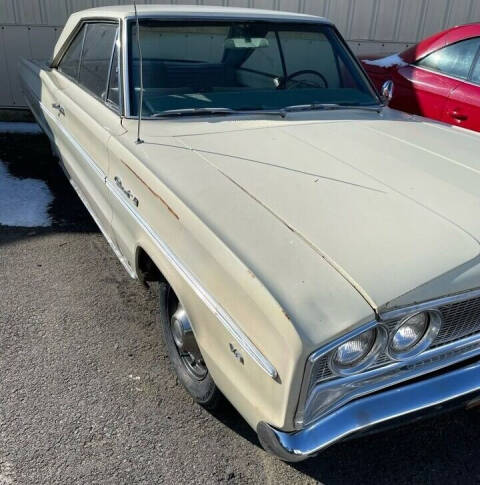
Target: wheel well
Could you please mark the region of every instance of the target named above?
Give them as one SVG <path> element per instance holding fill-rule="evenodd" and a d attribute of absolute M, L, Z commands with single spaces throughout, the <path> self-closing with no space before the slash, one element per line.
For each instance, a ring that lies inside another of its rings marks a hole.
<path fill-rule="evenodd" d="M 142 247 L 138 247 L 136 253 L 136 267 L 138 276 L 140 281 L 144 282 L 153 281 L 166 281 L 166 279 L 153 261 L 148 254 Z"/>

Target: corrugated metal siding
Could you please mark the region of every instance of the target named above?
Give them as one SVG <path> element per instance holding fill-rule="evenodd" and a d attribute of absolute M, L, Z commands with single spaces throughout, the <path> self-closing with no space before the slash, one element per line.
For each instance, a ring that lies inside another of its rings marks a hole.
<path fill-rule="evenodd" d="M 399 51 L 425 37 L 451 26 L 480 20 L 480 0 L 189 0 L 142 0 L 138 3 L 171 3 L 176 4 L 189 3 L 243 7 L 252 7 L 309 13 L 326 17 L 334 21 L 342 33 L 349 41 L 355 52 L 359 54 L 389 53 Z M 16 75 L 16 66 L 19 57 L 48 58 L 62 26 L 70 14 L 76 11 L 98 6 L 121 4 L 131 4 L 133 0 L 0 0 L 0 107 L 19 107 L 24 105 Z"/>

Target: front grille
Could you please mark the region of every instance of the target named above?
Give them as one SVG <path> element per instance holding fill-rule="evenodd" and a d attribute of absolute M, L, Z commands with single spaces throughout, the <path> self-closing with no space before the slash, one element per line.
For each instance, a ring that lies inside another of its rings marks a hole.
<path fill-rule="evenodd" d="M 455 341 L 480 332 L 480 297 L 474 299 L 442 306 L 439 309 L 443 317 L 443 324 L 439 334 L 433 343 L 432 347 L 437 347 L 441 345 Z"/>
<path fill-rule="evenodd" d="M 480 333 L 480 297 L 472 299 L 444 305 L 435 308 L 441 312 L 443 319 L 442 327 L 438 335 L 432 344 L 430 348 L 436 348 L 449 343 Z M 313 370 L 311 384 L 312 385 L 335 377 L 328 365 L 328 356 L 324 356 L 318 360 Z M 370 367 L 368 370 L 386 365 L 392 362 L 392 361 L 385 352 L 379 357 L 374 366 Z M 385 323 L 389 330 L 396 326 L 398 321 Z"/>

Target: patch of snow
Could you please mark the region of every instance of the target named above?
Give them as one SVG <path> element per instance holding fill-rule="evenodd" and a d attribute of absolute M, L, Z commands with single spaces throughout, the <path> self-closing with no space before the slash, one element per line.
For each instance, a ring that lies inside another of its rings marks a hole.
<path fill-rule="evenodd" d="M 390 56 L 383 58 L 375 60 L 364 60 L 363 63 L 370 65 L 388 68 L 395 66 L 403 67 L 409 65 L 397 54 L 395 54 Z"/>
<path fill-rule="evenodd" d="M 45 182 L 37 179 L 20 179 L 13 176 L 9 173 L 4 163 L 0 160 L 0 224 L 11 226 L 34 227 L 47 227 L 51 225 L 51 219 L 48 213 L 48 208 L 53 200 L 53 196 Z"/>
<path fill-rule="evenodd" d="M 37 123 L 17 122 L 0 122 L 0 133 L 25 134 L 41 134 L 42 132 L 41 128 Z"/>

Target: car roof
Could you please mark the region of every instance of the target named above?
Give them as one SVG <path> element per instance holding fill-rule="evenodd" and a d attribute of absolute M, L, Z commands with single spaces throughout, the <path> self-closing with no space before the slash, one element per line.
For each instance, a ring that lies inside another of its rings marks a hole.
<path fill-rule="evenodd" d="M 401 53 L 402 59 L 407 62 L 412 63 L 441 48 L 455 43 L 464 40 L 475 37 L 480 37 L 480 23 L 473 23 L 469 24 L 457 26 L 435 34 L 420 42 L 414 46 Z"/>
<path fill-rule="evenodd" d="M 182 5 L 137 5 L 137 9 L 139 16 L 168 16 L 172 15 L 177 16 L 188 16 L 205 15 L 223 18 L 229 18 L 234 17 L 243 18 L 247 17 L 252 19 L 261 18 L 306 20 L 311 19 L 318 21 L 321 17 L 299 13 L 271 10 L 214 6 Z M 134 5 L 118 5 L 114 6 L 101 7 L 84 10 L 77 13 L 83 16 L 107 16 L 119 18 L 126 18 L 134 15 Z"/>
<path fill-rule="evenodd" d="M 205 18 L 211 20 L 233 19 L 246 20 L 255 20 L 295 22 L 309 22 L 331 24 L 326 18 L 310 15 L 290 12 L 245 8 L 241 8 L 210 6 L 180 5 L 138 5 L 137 9 L 139 18 L 153 17 L 169 20 Z M 55 59 L 65 42 L 81 21 L 89 19 L 113 19 L 122 20 L 134 17 L 135 13 L 134 5 L 120 5 L 94 8 L 76 12 L 70 16 L 55 46 L 53 57 Z"/>

